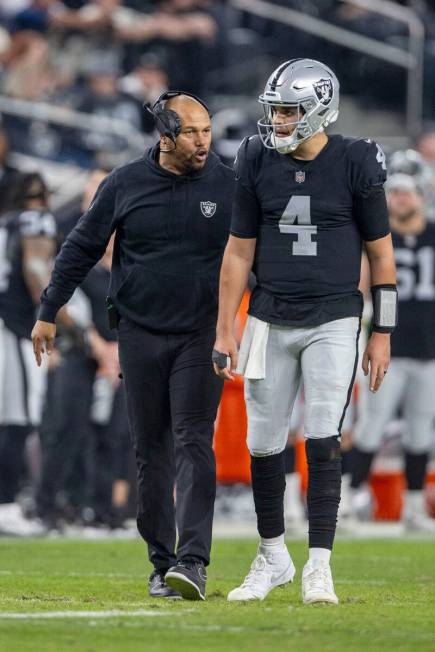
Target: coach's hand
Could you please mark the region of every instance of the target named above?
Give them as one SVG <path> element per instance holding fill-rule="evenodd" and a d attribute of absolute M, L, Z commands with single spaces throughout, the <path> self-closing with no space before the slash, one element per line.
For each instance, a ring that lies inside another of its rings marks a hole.
<path fill-rule="evenodd" d="M 230 359 L 230 365 L 224 368 L 219 367 L 216 363 L 213 363 L 214 371 L 220 378 L 233 381 L 234 377 L 233 374 L 237 368 L 238 354 L 237 343 L 233 335 L 225 337 L 217 337 L 216 341 L 214 345 L 214 350 L 227 355 Z"/>
<path fill-rule="evenodd" d="M 371 392 L 376 392 L 379 388 L 387 372 L 390 360 L 390 334 L 373 332 L 369 340 L 363 357 L 362 366 L 365 376 L 370 373 L 369 387 Z"/>
<path fill-rule="evenodd" d="M 45 351 L 49 356 L 53 350 L 56 331 L 56 325 L 45 321 L 37 320 L 31 334 L 33 345 L 34 354 L 38 367 L 41 366 L 42 359 L 42 355 Z"/>

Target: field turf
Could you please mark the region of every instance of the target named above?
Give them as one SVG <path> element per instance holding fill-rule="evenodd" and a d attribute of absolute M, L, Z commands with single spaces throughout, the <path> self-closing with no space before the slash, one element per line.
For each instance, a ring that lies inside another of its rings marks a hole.
<path fill-rule="evenodd" d="M 255 541 L 215 541 L 213 551 L 213 563 L 209 570 L 208 597 L 206 603 L 152 600 L 147 597 L 146 583 L 150 568 L 145 559 L 144 545 L 137 541 L 86 542 L 82 541 L 24 541 L 0 538 L 0 652 L 92 652 L 101 650 L 112 652 L 214 652 L 335 651 L 435 651 L 435 541 L 373 541 L 337 542 L 333 562 L 336 590 L 342 603 L 338 606 L 302 606 L 300 596 L 300 573 L 307 553 L 303 542 L 288 542 L 297 570 L 295 584 L 273 591 L 263 603 L 232 604 L 225 601 L 227 591 L 237 585 L 247 571 L 256 550 Z"/>

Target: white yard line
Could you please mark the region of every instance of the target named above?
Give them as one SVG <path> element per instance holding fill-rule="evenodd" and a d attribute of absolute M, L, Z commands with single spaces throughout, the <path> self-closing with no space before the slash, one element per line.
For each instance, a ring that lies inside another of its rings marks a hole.
<path fill-rule="evenodd" d="M 125 617 L 123 618 L 149 617 L 182 616 L 192 610 L 185 610 L 182 612 L 147 610 L 138 609 L 129 611 L 119 610 L 93 611 L 51 611 L 29 612 L 6 612 L 0 613 L 0 620 L 35 620 L 58 619 L 100 619 Z"/>
<path fill-rule="evenodd" d="M 21 571 L 0 570 L 0 576 L 24 576 L 65 577 L 96 577 L 119 578 L 131 578 L 138 579 L 148 577 L 147 573 L 119 573 L 87 572 L 56 572 L 36 571 L 31 571 L 27 572 Z"/>

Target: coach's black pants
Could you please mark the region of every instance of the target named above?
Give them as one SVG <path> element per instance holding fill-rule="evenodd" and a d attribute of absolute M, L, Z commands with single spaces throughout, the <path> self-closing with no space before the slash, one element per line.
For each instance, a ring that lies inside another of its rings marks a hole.
<path fill-rule="evenodd" d="M 177 560 L 202 560 L 205 564 L 209 563 L 215 493 L 215 461 L 212 446 L 214 423 L 223 385 L 222 381 L 214 374 L 211 363 L 211 354 L 215 336 L 214 328 L 188 334 L 169 335 L 152 333 L 122 318 L 119 327 L 119 350 L 121 367 L 125 383 L 129 421 L 136 455 L 138 471 L 138 530 L 148 545 L 150 560 L 156 568 L 167 568 Z M 177 523 L 179 539 L 175 555 L 176 531 L 175 522 Z M 176 510 L 173 494 L 176 482 Z"/>

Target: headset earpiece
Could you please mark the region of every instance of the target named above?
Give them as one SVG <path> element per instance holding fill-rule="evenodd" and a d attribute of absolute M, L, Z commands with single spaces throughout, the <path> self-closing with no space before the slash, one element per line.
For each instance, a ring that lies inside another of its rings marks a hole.
<path fill-rule="evenodd" d="M 179 134 L 181 130 L 181 121 L 177 113 L 169 109 L 162 109 L 158 108 L 154 113 L 156 127 L 160 134 L 167 137 L 175 143 L 175 139 Z"/>
<path fill-rule="evenodd" d="M 177 113 L 170 109 L 165 109 L 165 105 L 168 100 L 176 96 L 184 95 L 192 98 L 199 102 L 206 110 L 209 116 L 212 117 L 209 107 L 198 97 L 190 93 L 179 91 L 167 91 L 159 96 L 153 104 L 148 103 L 144 104 L 144 108 L 150 112 L 154 118 L 156 128 L 161 136 L 165 136 L 171 140 L 175 144 L 176 139 L 181 131 L 181 121 Z"/>

